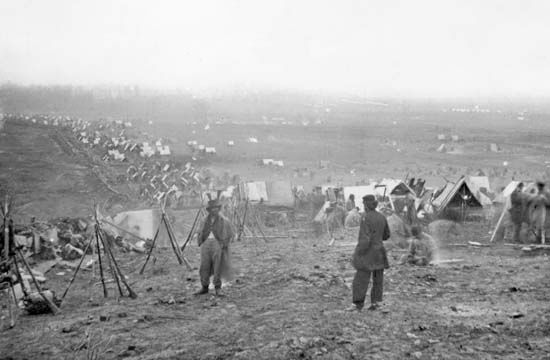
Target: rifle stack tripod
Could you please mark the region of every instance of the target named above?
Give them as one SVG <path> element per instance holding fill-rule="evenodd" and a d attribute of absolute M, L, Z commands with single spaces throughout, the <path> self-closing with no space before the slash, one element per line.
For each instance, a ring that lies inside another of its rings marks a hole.
<path fill-rule="evenodd" d="M 113 253 L 112 245 L 101 226 L 103 222 L 110 223 L 101 219 L 98 215 L 97 204 L 94 208 L 94 216 L 95 222 L 94 229 L 95 237 L 90 239 L 67 287 L 59 300 L 51 293 L 47 295 L 41 288 L 19 247 L 15 247 L 13 222 L 10 217 L 8 200 L 6 196 L 6 203 L 0 203 L 4 225 L 0 224 L 4 240 L 2 244 L 4 249 L 0 263 L 0 291 L 5 290 L 8 296 L 10 319 L 10 327 L 15 326 L 15 313 L 12 309 L 12 296 L 17 310 L 17 300 L 14 287 L 17 283 L 21 284 L 21 289 L 24 296 L 24 301 L 31 296 L 30 289 L 26 289 L 19 267 L 20 262 L 26 268 L 39 295 L 53 314 L 58 313 L 63 302 L 76 278 L 89 251 L 96 252 L 99 271 L 104 297 L 108 297 L 109 293 L 107 286 L 106 272 L 110 272 L 111 276 L 115 283 L 120 296 L 126 296 L 137 299 L 137 295 L 128 284 Z M 183 246 L 179 249 L 172 225 L 165 211 L 165 204 L 161 204 L 161 214 L 160 223 L 140 273 L 143 273 L 155 247 L 162 227 L 166 229 L 170 243 L 180 265 L 185 264 L 188 270 L 192 270 L 191 264 L 183 257 L 183 252 L 195 233 L 200 219 L 205 215 L 202 205 L 197 212 L 191 229 Z"/>
<path fill-rule="evenodd" d="M 166 197 L 164 203 L 160 207 L 161 212 L 161 216 L 158 229 L 155 234 L 153 239 L 152 244 L 147 255 L 146 260 L 142 267 L 140 271 L 140 275 L 144 273 L 147 264 L 155 247 L 157 241 L 162 227 L 164 226 L 166 230 L 171 246 L 177 259 L 179 264 L 181 265 L 185 264 L 188 270 L 192 270 L 192 267 L 182 254 L 186 246 L 192 237 L 198 219 L 202 212 L 202 206 L 198 211 L 192 228 L 189 233 L 188 237 L 181 249 L 178 246 L 173 228 L 171 223 L 165 211 Z"/>
<path fill-rule="evenodd" d="M 113 254 L 110 242 L 106 240 L 105 233 L 101 227 L 100 221 L 98 217 L 97 205 L 94 209 L 95 229 L 95 244 L 97 252 L 100 278 L 102 284 L 104 297 L 108 297 L 108 292 L 105 279 L 103 260 L 101 254 L 101 244 L 104 254 L 104 258 L 109 266 L 110 272 L 117 286 L 120 296 L 125 296 L 122 286 L 123 284 L 126 289 L 130 298 L 137 298 L 137 294 L 132 289 L 127 282 Z M 94 242 L 92 238 L 88 243 L 77 267 L 68 285 L 60 300 L 63 301 L 75 279 L 78 272 L 82 265 L 86 254 Z"/>
<path fill-rule="evenodd" d="M 3 219 L 2 227 L 3 247 L 2 258 L 0 261 L 0 289 L 6 292 L 8 303 L 8 308 L 10 319 L 10 328 L 15 326 L 16 312 L 18 305 L 18 301 L 15 291 L 15 285 L 20 284 L 21 290 L 24 296 L 23 299 L 25 303 L 31 300 L 32 296 L 31 289 L 26 289 L 19 267 L 18 258 L 24 266 L 37 290 L 38 294 L 44 301 L 46 305 L 53 314 L 58 314 L 60 302 L 56 305 L 55 300 L 52 292 L 50 297 L 43 291 L 19 247 L 16 246 L 14 238 L 14 225 L 11 216 L 11 206 L 14 200 L 6 196 L 3 205 L 0 201 L 0 207 Z M 12 311 L 12 296 L 15 307 Z"/>

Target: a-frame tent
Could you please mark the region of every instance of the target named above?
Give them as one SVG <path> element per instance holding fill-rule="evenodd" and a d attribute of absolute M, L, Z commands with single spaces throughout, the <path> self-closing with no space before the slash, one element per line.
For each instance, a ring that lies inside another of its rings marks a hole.
<path fill-rule="evenodd" d="M 447 183 L 446 185 L 439 195 L 432 201 L 432 205 L 436 208 L 437 212 L 441 212 L 448 208 L 458 208 L 464 206 L 468 208 L 482 208 L 482 202 L 476 196 L 468 184 L 464 175 L 455 184 Z"/>

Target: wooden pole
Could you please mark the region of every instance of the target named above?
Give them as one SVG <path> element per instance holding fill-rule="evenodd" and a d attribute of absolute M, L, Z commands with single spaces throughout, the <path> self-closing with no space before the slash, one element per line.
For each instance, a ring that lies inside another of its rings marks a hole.
<path fill-rule="evenodd" d="M 62 303 L 65 297 L 74 281 L 79 270 L 84 260 L 85 256 L 87 252 L 90 247 L 93 240 L 91 238 L 84 251 L 84 253 L 67 287 L 62 296 L 60 301 Z M 60 306 L 61 308 L 61 303 Z"/>
<path fill-rule="evenodd" d="M 510 201 L 509 197 L 508 197 L 505 202 L 505 204 L 502 212 L 496 225 L 491 237 L 490 242 L 492 242 L 495 240 L 496 234 L 498 230 L 500 227 L 502 221 L 508 208 L 509 201 Z"/>
<path fill-rule="evenodd" d="M 168 219 L 166 214 L 163 211 L 163 215 L 162 220 L 164 223 L 169 239 L 169 241 L 178 261 L 180 265 L 183 264 L 183 260 L 180 253 L 179 254 L 179 249 L 176 242 L 175 237 L 172 231 L 171 226 Z"/>
<path fill-rule="evenodd" d="M 255 219 L 256 226 L 260 232 L 261 236 L 262 235 L 264 242 L 267 242 L 267 239 L 261 227 L 257 212 L 255 212 L 254 221 Z"/>
<path fill-rule="evenodd" d="M 59 309 L 51 300 L 46 297 L 42 291 L 40 286 L 37 281 L 30 267 L 26 261 L 23 255 L 17 247 L 15 250 L 20 257 L 25 267 L 29 273 L 34 284 L 38 291 L 41 296 L 46 302 L 53 314 L 57 314 L 60 310 Z"/>
<path fill-rule="evenodd" d="M 104 279 L 103 267 L 101 257 L 100 246 L 100 242 L 98 233 L 98 229 L 99 225 L 96 223 L 95 227 L 96 241 L 96 245 L 98 256 L 99 270 L 101 282 L 103 287 L 104 297 L 108 297 L 108 293 Z"/>
<path fill-rule="evenodd" d="M 248 197 L 245 202 L 245 208 L 244 210 L 242 222 L 240 228 L 239 226 L 239 231 L 237 239 L 237 241 L 240 241 L 242 236 L 243 230 L 244 232 L 244 227 L 246 223 L 246 217 L 248 210 Z"/>
<path fill-rule="evenodd" d="M 117 269 L 113 266 L 113 262 L 110 258 L 108 262 L 110 267 L 111 273 L 117 285 L 117 287 L 119 291 L 120 296 L 124 296 L 122 289 L 120 285 L 118 269 Z M 106 251 L 106 247 L 108 246 L 104 240 L 104 239 L 101 233 L 101 231 L 99 228 L 98 232 L 99 238 L 101 241 L 103 245 L 104 250 L 104 254 L 109 258 L 110 253 L 110 252 Z"/>
<path fill-rule="evenodd" d="M 4 235 L 4 260 L 7 261 L 9 257 L 9 233 L 7 217 L 8 215 L 8 197 L 6 193 L 5 198 L 3 213 L 3 217 Z"/>
<path fill-rule="evenodd" d="M 109 246 L 109 244 L 105 244 L 105 242 L 102 237 L 102 241 L 104 242 L 104 248 L 107 252 L 112 261 L 112 263 L 116 272 L 119 276 L 121 281 L 124 285 L 129 293 L 130 298 L 137 298 L 137 294 L 133 291 L 126 281 L 125 277 L 124 276 L 120 270 L 120 268 L 117 263 L 116 259 L 113 254 Z"/>
<path fill-rule="evenodd" d="M 151 247 L 149 250 L 146 260 L 139 273 L 140 275 L 143 274 L 144 271 L 152 253 L 158 237 L 160 230 L 161 224 L 162 226 L 162 221 L 161 221 L 153 239 Z"/>
<path fill-rule="evenodd" d="M 198 220 L 202 213 L 202 208 L 198 210 L 195 218 L 189 233 L 187 238 L 181 249 L 182 254 L 188 244 L 192 238 L 196 230 L 196 226 L 198 222 Z"/>

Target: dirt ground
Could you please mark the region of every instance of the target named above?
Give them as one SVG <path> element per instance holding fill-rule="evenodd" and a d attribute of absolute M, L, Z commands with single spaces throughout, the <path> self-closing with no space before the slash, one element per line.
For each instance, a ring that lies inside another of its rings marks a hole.
<path fill-rule="evenodd" d="M 199 263 L 198 248 L 193 244 L 186 254 L 196 269 L 189 271 L 179 265 L 171 251 L 158 250 L 155 264 L 150 264 L 142 276 L 138 274 L 144 255 L 118 254 L 129 282 L 138 295 L 137 299 L 117 298 L 114 284 L 108 284 L 110 297 L 104 298 L 98 276 L 93 277 L 90 271 L 83 271 L 68 295 L 59 315 L 20 316 L 14 329 L 3 331 L 0 343 L 2 358 L 53 359 L 89 358 L 94 352 L 101 359 L 127 358 L 132 359 L 384 359 L 548 359 L 550 351 L 550 277 L 550 263 L 546 255 L 524 257 L 519 250 L 500 245 L 482 248 L 448 247 L 443 249 L 442 258 L 461 261 L 426 267 L 414 267 L 396 264 L 401 252 L 390 252 L 391 268 L 385 272 L 385 311 L 348 312 L 351 295 L 350 284 L 354 273 L 349 261 L 353 247 L 353 241 L 340 241 L 330 248 L 326 239 L 288 239 L 249 240 L 233 244 L 232 251 L 239 276 L 223 287 L 223 297 L 192 295 L 199 287 L 197 267 Z M 59 293 L 63 291 L 71 275 L 71 269 L 54 268 L 47 274 L 49 287 Z"/>
<path fill-rule="evenodd" d="M 385 311 L 346 312 L 351 296 L 353 236 L 328 247 L 328 238 L 313 238 L 308 231 L 280 239 L 249 239 L 233 244 L 234 263 L 238 269 L 237 279 L 223 288 L 224 297 L 192 296 L 200 286 L 198 280 L 199 253 L 195 243 L 185 251 L 194 268 L 191 272 L 179 265 L 170 250 L 159 250 L 143 276 L 138 274 L 145 255 L 117 252 L 117 257 L 138 299 L 117 298 L 115 284 L 109 283 L 109 297 L 104 299 L 98 275 L 82 270 L 69 293 L 59 315 L 19 316 L 16 328 L 0 332 L 0 358 L 27 359 L 232 359 L 405 359 L 550 359 L 550 262 L 544 252 L 526 256 L 521 250 L 500 243 L 478 248 L 445 243 L 440 257 L 457 261 L 426 267 L 410 267 L 396 264 L 402 252 L 393 249 L 390 253 L 391 268 L 385 274 Z M 426 118 L 418 126 L 419 132 L 411 132 L 381 120 L 367 119 L 363 129 L 339 127 L 310 129 L 266 126 L 221 125 L 200 137 L 214 139 L 221 155 L 206 162 L 218 171 L 244 174 L 245 179 L 290 178 L 294 166 L 314 168 L 320 159 L 332 160 L 329 170 L 317 170 L 314 178 L 292 180 L 321 184 L 327 180 L 355 182 L 380 176 L 403 176 L 408 172 L 441 180 L 441 175 L 457 176 L 469 169 L 490 168 L 503 176 L 523 175 L 538 176 L 549 134 L 535 126 L 518 131 L 507 126 L 497 135 L 486 124 L 443 127 Z M 65 135 L 49 128 L 7 123 L 0 136 L 0 183 L 12 185 L 18 197 L 18 219 L 27 221 L 30 216 L 46 219 L 62 216 L 89 216 L 94 203 L 122 203 L 101 175 L 102 165 L 79 150 Z M 433 153 L 439 142 L 433 140 L 439 132 L 451 133 L 461 128 L 466 154 L 458 155 Z M 174 128 L 164 125 L 154 129 L 159 135 L 172 133 L 179 153 L 186 154 L 185 142 L 192 139 L 190 125 L 180 124 Z M 71 268 L 56 267 L 46 273 L 48 287 L 61 295 L 71 278 Z M 488 244 L 490 224 L 466 223 L 460 245 L 470 240 Z M 255 161 L 260 157 L 281 158 L 287 165 L 282 171 L 256 166 Z M 502 153 L 490 154 L 483 149 L 488 141 L 498 141 L 504 148 Z M 257 136 L 261 144 L 241 144 L 249 136 Z M 223 143 L 235 136 L 236 146 L 226 151 Z M 508 170 L 501 168 L 503 159 L 512 162 Z M 357 168 L 356 176 L 349 174 L 350 168 Z M 297 230 L 308 230 L 298 224 Z"/>

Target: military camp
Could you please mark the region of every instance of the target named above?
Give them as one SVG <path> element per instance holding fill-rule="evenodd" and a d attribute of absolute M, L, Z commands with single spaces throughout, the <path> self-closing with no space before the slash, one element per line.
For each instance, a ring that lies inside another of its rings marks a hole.
<path fill-rule="evenodd" d="M 0 359 L 170 360 L 360 360 L 550 359 L 550 98 L 549 2 L 389 1 L 219 1 L 79 1 L 55 0 L 47 1 L 0 1 Z"/>

